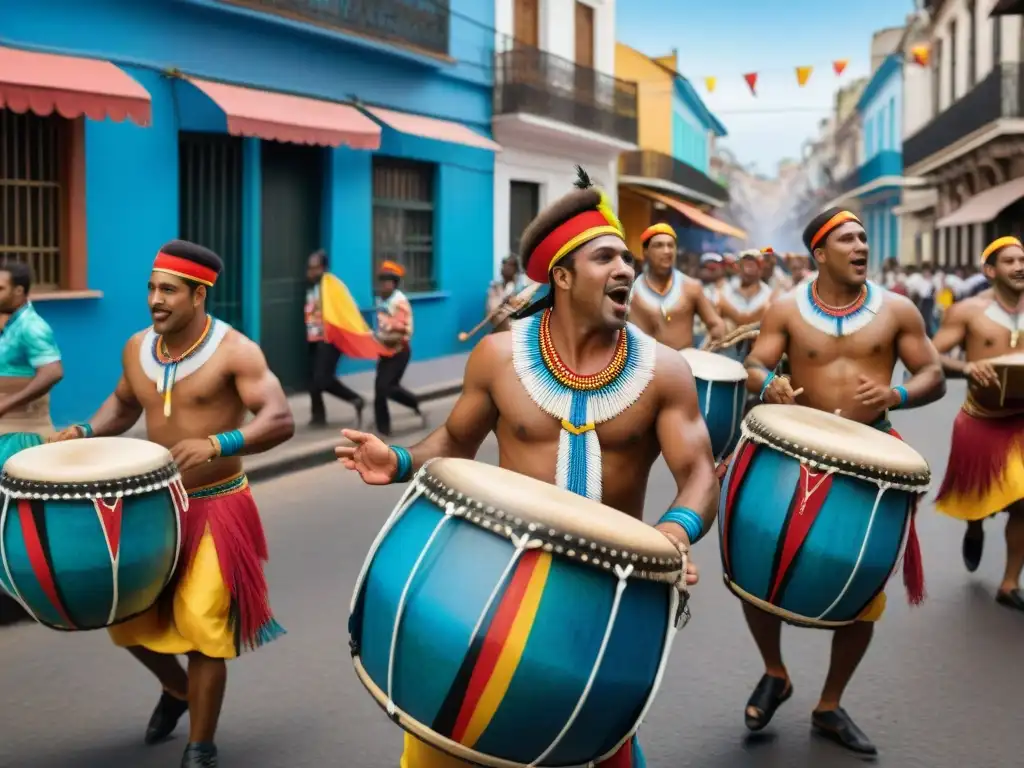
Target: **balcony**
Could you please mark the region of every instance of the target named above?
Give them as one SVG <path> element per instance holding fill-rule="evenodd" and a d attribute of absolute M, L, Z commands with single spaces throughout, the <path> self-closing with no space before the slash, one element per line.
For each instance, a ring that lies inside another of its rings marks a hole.
<path fill-rule="evenodd" d="M 934 118 L 915 134 L 904 140 L 903 151 L 904 166 L 909 168 L 923 161 L 987 125 L 1002 118 L 1019 118 L 1024 116 L 1022 94 L 1024 64 L 1015 62 L 1003 64 L 996 68 L 975 87 Z"/>
<path fill-rule="evenodd" d="M 665 182 L 668 188 L 676 187 L 673 191 L 677 194 L 690 195 L 715 205 L 726 204 L 730 198 L 728 190 L 694 167 L 668 155 L 649 150 L 640 150 L 621 154 L 619 172 L 621 177 L 628 177 Z"/>
<path fill-rule="evenodd" d="M 563 123 L 629 144 L 636 144 L 638 132 L 636 83 L 618 79 L 541 50 L 516 43 L 510 49 L 495 54 L 494 116 L 525 114 Z"/>
<path fill-rule="evenodd" d="M 449 52 L 449 0 L 333 0 L 329 3 L 322 0 L 219 0 L 226 5 L 232 5 L 322 27 L 342 33 L 361 35 L 395 44 L 407 46 L 437 55 L 447 56 Z"/>

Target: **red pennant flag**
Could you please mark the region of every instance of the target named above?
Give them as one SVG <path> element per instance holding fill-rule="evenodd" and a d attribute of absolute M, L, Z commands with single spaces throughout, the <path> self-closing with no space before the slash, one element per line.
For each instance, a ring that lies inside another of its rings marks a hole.
<path fill-rule="evenodd" d="M 758 77 L 758 73 L 748 73 L 743 76 L 751 91 L 752 95 L 756 96 L 756 85 Z"/>
<path fill-rule="evenodd" d="M 839 76 L 843 73 L 848 65 L 849 61 L 850 60 L 844 59 L 833 61 L 833 68 L 836 75 Z"/>

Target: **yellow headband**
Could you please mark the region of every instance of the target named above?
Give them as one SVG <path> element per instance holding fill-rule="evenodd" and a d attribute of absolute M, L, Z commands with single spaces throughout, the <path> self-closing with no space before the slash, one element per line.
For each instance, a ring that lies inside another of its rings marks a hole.
<path fill-rule="evenodd" d="M 983 252 L 981 260 L 983 264 L 993 255 L 1005 247 L 1014 246 L 1024 248 L 1024 246 L 1018 238 L 1010 236 L 1007 236 L 998 238 L 988 245 Z"/>
<path fill-rule="evenodd" d="M 647 228 L 641 235 L 641 243 L 645 248 L 652 238 L 660 234 L 668 235 L 674 240 L 678 240 L 675 230 L 669 225 L 665 223 L 657 223 Z"/>

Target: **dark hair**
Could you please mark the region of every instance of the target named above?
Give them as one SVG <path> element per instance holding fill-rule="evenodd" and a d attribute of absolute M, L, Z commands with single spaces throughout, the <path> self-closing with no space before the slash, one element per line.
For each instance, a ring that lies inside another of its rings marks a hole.
<path fill-rule="evenodd" d="M 548 308 L 553 308 L 555 304 L 555 288 L 553 275 L 549 275 L 548 284 L 548 291 L 545 296 L 524 308 L 519 312 L 513 315 L 513 319 L 518 319 L 527 317 L 538 313 Z M 564 268 L 571 272 L 575 271 L 575 259 L 579 249 L 577 249 L 568 254 L 560 260 L 557 266 Z"/>
<path fill-rule="evenodd" d="M 162 246 L 160 251 L 168 255 L 182 258 L 207 268 L 219 275 L 223 269 L 223 262 L 219 256 L 211 250 L 195 243 L 185 240 L 177 239 L 169 242 Z M 193 294 L 200 284 L 195 281 L 182 277 L 189 289 Z"/>
<path fill-rule="evenodd" d="M 30 291 L 32 281 L 30 268 L 27 264 L 17 261 L 5 261 L 0 266 L 0 271 L 7 272 L 10 276 L 12 288 L 21 287 L 27 297 Z"/>
<path fill-rule="evenodd" d="M 310 258 L 317 258 L 320 262 L 321 266 L 326 269 L 329 265 L 329 258 L 327 252 L 323 249 L 318 249 L 310 254 Z"/>

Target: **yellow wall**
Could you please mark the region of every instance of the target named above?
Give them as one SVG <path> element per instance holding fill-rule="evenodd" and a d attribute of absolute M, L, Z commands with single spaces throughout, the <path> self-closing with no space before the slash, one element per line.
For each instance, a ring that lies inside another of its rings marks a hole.
<path fill-rule="evenodd" d="M 619 199 L 618 216 L 625 230 L 627 247 L 638 259 L 642 259 L 642 246 L 640 240 L 642 233 L 652 222 L 652 206 L 649 200 L 634 193 L 625 188 L 619 187 Z"/>
<path fill-rule="evenodd" d="M 673 76 L 645 55 L 621 43 L 616 43 L 615 74 L 618 78 L 637 82 L 638 92 L 638 143 L 641 149 L 653 150 L 668 155 L 672 155 L 672 110 Z M 661 63 L 675 71 L 675 55 L 658 58 Z"/>

